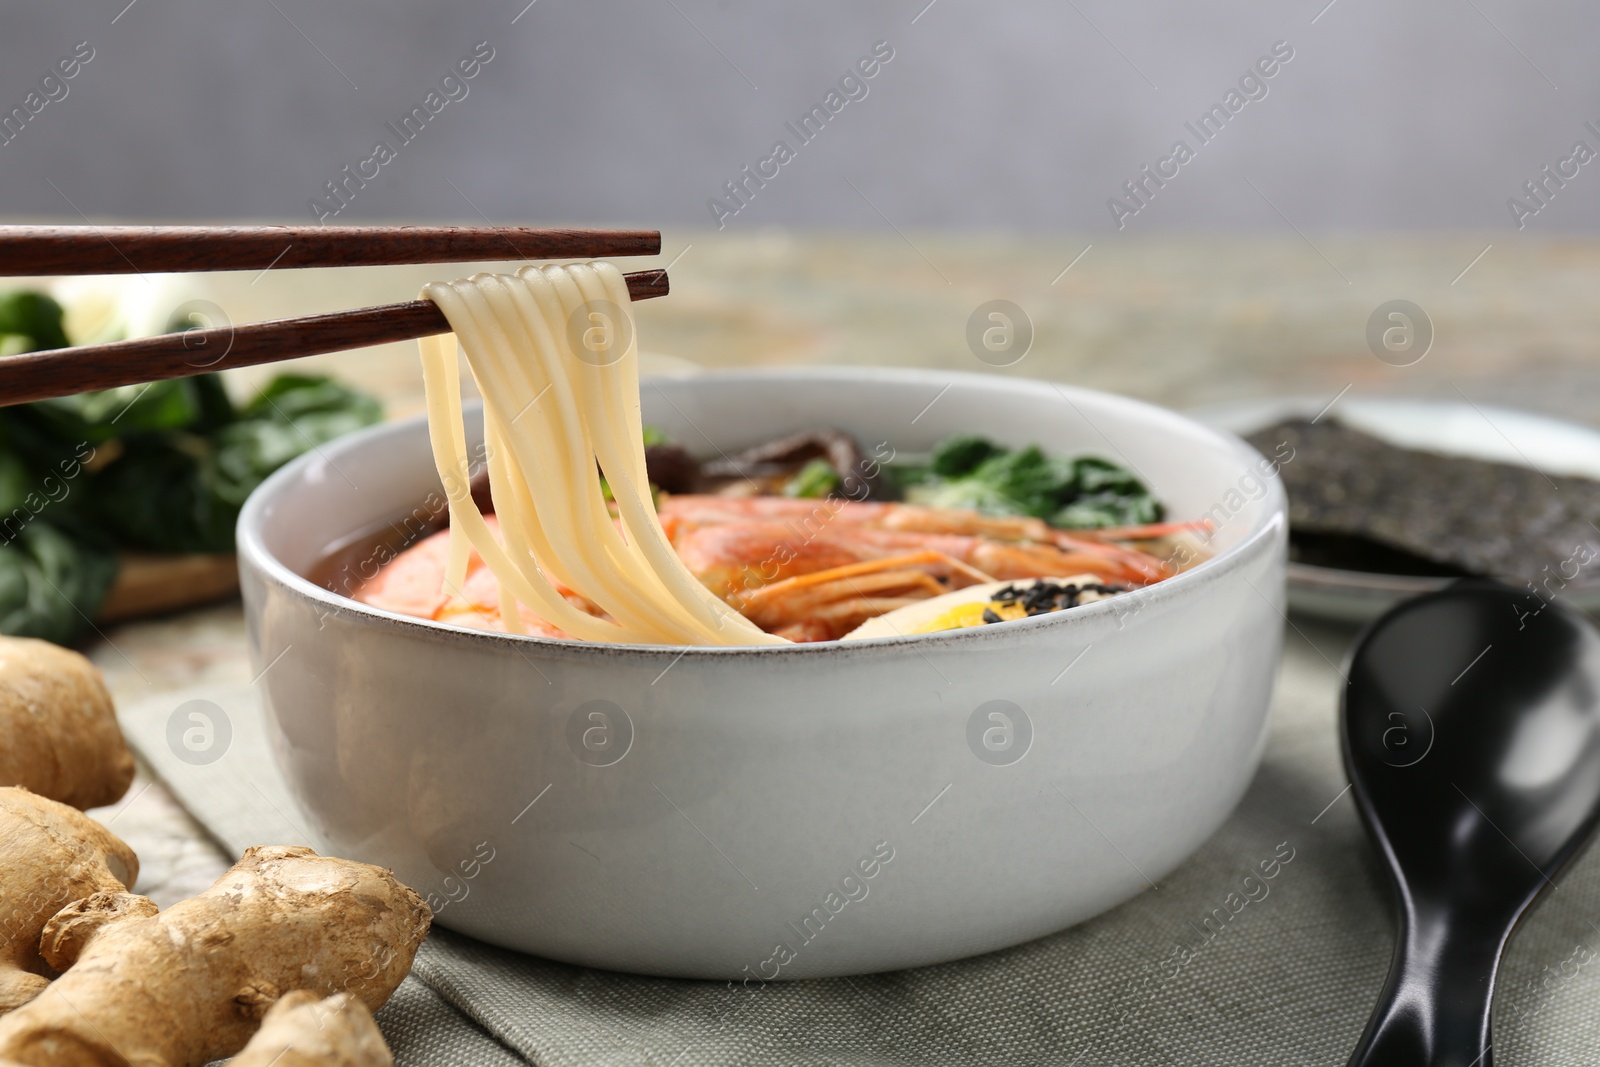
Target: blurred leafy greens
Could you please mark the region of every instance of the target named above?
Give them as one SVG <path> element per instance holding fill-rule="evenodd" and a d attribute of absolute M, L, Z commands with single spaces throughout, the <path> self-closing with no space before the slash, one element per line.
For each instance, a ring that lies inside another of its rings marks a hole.
<path fill-rule="evenodd" d="M 74 539 L 49 523 L 41 521 L 28 524 L 0 550 L 0 631 L 10 635 L 41 638 L 64 645 L 78 638 L 114 580 L 117 568 L 116 554 L 109 548 Z"/>
<path fill-rule="evenodd" d="M 235 521 L 245 498 L 273 471 L 305 452 L 381 419 L 381 408 L 372 397 L 322 377 L 280 374 L 241 407 L 234 405 L 216 374 L 106 390 L 0 409 L 0 632 L 71 643 L 86 629 L 115 578 L 119 547 L 162 552 L 232 552 Z M 67 346 L 60 305 L 44 294 L 20 291 L 0 295 L 0 356 Z"/>

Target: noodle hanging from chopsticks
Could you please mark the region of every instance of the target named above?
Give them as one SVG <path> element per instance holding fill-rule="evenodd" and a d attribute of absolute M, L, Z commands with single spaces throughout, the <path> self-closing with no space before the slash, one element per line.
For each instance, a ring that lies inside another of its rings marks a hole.
<path fill-rule="evenodd" d="M 636 352 L 627 282 L 612 264 L 525 267 L 515 275 L 478 274 L 471 279 L 425 286 L 421 295 L 439 305 L 455 334 L 420 339 L 430 433 L 436 466 L 449 491 L 450 550 L 444 584 L 459 589 L 466 575 L 469 551 L 476 549 L 499 584 L 503 617 L 513 633 L 523 630 L 517 604 L 580 640 L 611 643 L 706 645 L 783 644 L 716 598 L 678 559 L 659 523 L 645 467 Z M 468 460 L 454 342 L 458 341 L 483 398 L 490 489 L 504 544 L 497 540 L 470 497 Z M 597 618 L 568 601 L 550 579 L 584 596 L 615 621 Z M 618 510 L 614 519 L 601 486 L 602 473 Z M 571 333 L 570 322 L 596 325 Z"/>

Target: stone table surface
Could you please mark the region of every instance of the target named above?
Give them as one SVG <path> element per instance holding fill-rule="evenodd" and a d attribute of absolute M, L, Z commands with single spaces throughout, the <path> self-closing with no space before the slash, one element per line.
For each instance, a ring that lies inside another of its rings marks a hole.
<path fill-rule="evenodd" d="M 1534 239 L 1510 233 L 1452 235 L 1103 237 L 1093 239 L 988 236 L 669 232 L 660 258 L 627 262 L 625 269 L 670 264 L 673 294 L 638 306 L 638 328 L 647 370 L 822 364 L 914 366 L 1045 378 L 1123 393 L 1174 407 L 1286 395 L 1332 399 L 1340 394 L 1460 397 L 1600 423 L 1600 241 Z M 89 650 L 123 705 L 201 684 L 250 684 L 241 607 L 235 602 L 106 629 Z M 208 300 L 234 323 L 409 299 L 439 268 L 397 267 L 195 277 L 161 293 Z M 95 813 L 135 847 L 144 865 L 139 887 L 164 907 L 209 885 L 228 860 L 162 787 L 144 770 L 120 805 Z M 303 360 L 296 367 L 335 373 L 378 394 L 393 417 L 421 411 L 423 390 L 413 343 Z M 968 343 L 968 320 L 979 305 L 998 298 L 1021 307 L 1034 327 L 1033 347 L 1016 365 L 997 369 L 978 360 Z M 1367 343 L 1368 321 L 1379 304 L 1408 299 L 1427 311 L 1435 338 L 1425 358 L 1404 368 L 1376 358 Z M 240 392 L 273 368 L 234 373 Z M 452 277 L 479 268 L 446 267 Z"/>

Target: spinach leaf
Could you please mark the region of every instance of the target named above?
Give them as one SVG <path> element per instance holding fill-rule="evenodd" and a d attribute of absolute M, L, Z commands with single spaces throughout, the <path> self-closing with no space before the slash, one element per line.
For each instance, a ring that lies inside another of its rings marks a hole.
<path fill-rule="evenodd" d="M 84 441 L 95 445 L 134 433 L 174 430 L 190 427 L 199 420 L 203 412 L 200 379 L 189 378 L 116 388 L 39 401 L 25 406 L 21 417 L 36 425 L 43 434 L 61 440 Z"/>
<path fill-rule="evenodd" d="M 100 604 L 116 576 L 117 562 L 114 551 L 88 541 L 70 538 L 46 521 L 36 520 L 25 525 L 18 534 L 0 543 L 0 632 L 17 636 L 36 637 L 66 645 L 76 639 Z"/>
<path fill-rule="evenodd" d="M 933 449 L 928 467 L 931 473 L 939 478 L 950 479 L 970 474 L 985 460 L 1004 452 L 1001 447 L 986 439 L 975 435 L 957 435 L 946 439 Z"/>
<path fill-rule="evenodd" d="M 375 423 L 383 415 L 378 401 L 367 394 L 326 377 L 306 375 L 283 374 L 275 377 L 242 409 L 241 417 L 245 419 L 269 419 L 285 423 L 294 422 L 318 440 L 318 444 L 324 443 L 343 433 Z"/>
<path fill-rule="evenodd" d="M 32 472 L 22 458 L 11 451 L 0 448 L 0 518 L 9 515 L 17 509 L 25 506 L 25 499 L 34 488 L 35 480 Z"/>
<path fill-rule="evenodd" d="M 303 453 L 326 444 L 343 435 L 376 423 L 382 419 L 381 405 L 369 395 L 326 378 L 285 374 L 273 379 L 243 410 L 241 419 L 220 429 L 214 436 L 217 477 L 214 490 L 222 500 L 238 505 L 272 472 Z"/>
<path fill-rule="evenodd" d="M 64 348 L 70 344 L 64 332 L 63 323 L 64 313 L 59 303 L 44 293 L 28 290 L 17 290 L 0 294 L 0 334 L 20 335 L 31 339 L 28 347 L 19 351 L 33 351 Z"/>
<path fill-rule="evenodd" d="M 815 458 L 808 462 L 785 483 L 782 494 L 789 497 L 808 499 L 822 499 L 838 488 L 841 483 L 840 475 L 827 459 Z"/>
<path fill-rule="evenodd" d="M 936 507 L 965 508 L 998 515 L 1022 515 L 1044 518 L 1061 508 L 1061 500 L 1073 491 L 1073 464 L 1053 459 L 1036 446 L 1010 451 L 981 438 L 958 438 L 957 462 L 952 462 L 951 451 L 944 446 L 936 450 L 930 468 L 932 476 L 910 494 L 915 502 Z M 959 474 L 942 473 L 959 469 Z"/>
<path fill-rule="evenodd" d="M 976 435 L 958 435 L 938 444 L 926 466 L 894 468 L 911 502 L 934 507 L 970 509 L 993 515 L 1031 516 L 1065 528 L 1089 528 L 1138 524 L 1160 520 L 1164 510 L 1135 475 L 1119 465 L 1093 455 L 1067 459 L 1050 456 L 1036 445 L 1011 450 Z"/>
<path fill-rule="evenodd" d="M 92 489 L 96 508 L 104 524 L 119 543 L 151 551 L 182 552 L 227 552 L 233 549 L 233 530 L 241 501 L 228 500 L 219 492 L 214 445 L 203 437 L 177 433 L 128 441 L 123 454 L 94 476 Z"/>
<path fill-rule="evenodd" d="M 382 409 L 374 398 L 324 378 L 288 374 L 273 379 L 240 412 L 239 417 L 206 433 L 186 431 L 128 438 L 122 455 L 95 477 L 95 492 L 105 523 L 122 542 L 151 550 L 189 552 L 232 552 L 234 524 L 245 499 L 268 476 L 289 461 L 348 432 L 380 421 Z"/>
<path fill-rule="evenodd" d="M 1086 529 L 1141 525 L 1160 521 L 1164 515 L 1164 508 L 1146 492 L 1126 493 L 1102 492 L 1083 495 L 1047 518 L 1050 524 L 1059 528 L 1072 529 Z"/>

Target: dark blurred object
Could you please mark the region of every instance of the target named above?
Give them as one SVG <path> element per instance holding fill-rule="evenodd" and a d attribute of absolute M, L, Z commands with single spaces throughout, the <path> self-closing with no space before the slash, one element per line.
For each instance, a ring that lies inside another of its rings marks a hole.
<path fill-rule="evenodd" d="M 1489 1065 L 1491 996 L 1502 953 L 1511 933 L 1592 835 L 1600 818 L 1600 632 L 1577 612 L 1498 583 L 1471 578 L 1402 604 L 1374 622 L 1351 653 L 1342 712 L 1343 755 L 1358 811 L 1389 873 L 1399 924 L 1389 977 L 1350 1066 Z"/>
<path fill-rule="evenodd" d="M 1319 567 L 1368 573 L 1423 577 L 1465 577 L 1470 575 L 1462 568 L 1436 562 L 1360 536 L 1299 531 L 1292 535 L 1290 557 L 1293 562 Z"/>
<path fill-rule="evenodd" d="M 695 491 L 700 478 L 700 464 L 680 445 L 662 441 L 645 446 L 645 458 L 648 480 L 660 490 L 669 493 L 690 493 Z"/>
<path fill-rule="evenodd" d="M 1533 468 L 1402 448 L 1333 421 L 1314 423 L 1295 418 L 1250 434 L 1251 443 L 1268 454 L 1287 444 L 1294 454 L 1279 467 L 1289 499 L 1292 550 L 1299 561 L 1339 569 L 1398 574 L 1477 575 L 1536 580 L 1556 571 L 1564 583 L 1598 555 L 1590 546 L 1600 535 L 1593 524 L 1600 521 L 1600 482 L 1581 477 L 1547 476 Z"/>
<path fill-rule="evenodd" d="M 700 474 L 710 490 L 736 482 L 756 485 L 761 493 L 797 496 L 845 496 L 859 501 L 881 495 L 882 467 L 867 458 L 855 438 L 839 430 L 825 427 L 798 432 L 745 449 L 731 456 L 710 460 L 701 465 Z M 816 491 L 825 481 L 815 466 L 801 485 L 795 481 L 808 466 L 818 460 L 825 461 L 835 474 L 834 484 L 821 493 Z"/>

